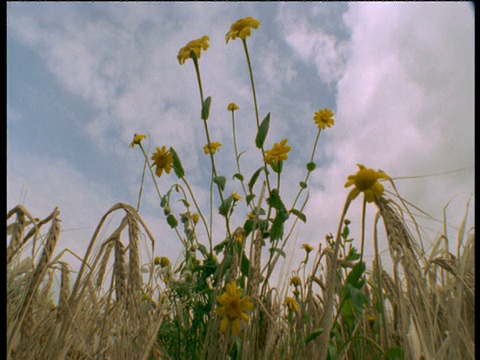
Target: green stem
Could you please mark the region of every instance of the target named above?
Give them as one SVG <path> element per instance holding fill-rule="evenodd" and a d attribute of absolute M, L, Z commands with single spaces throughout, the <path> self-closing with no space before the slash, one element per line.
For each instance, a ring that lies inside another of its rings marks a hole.
<path fill-rule="evenodd" d="M 233 139 L 235 155 L 236 162 L 237 168 L 238 173 L 241 174 L 238 151 L 236 137 L 235 118 L 234 114 L 234 110 L 232 110 L 232 123 Z M 241 183 L 245 198 L 246 198 L 248 194 L 245 187 L 244 181 L 242 179 Z M 252 211 L 255 207 L 255 203 L 253 199 L 250 203 L 250 207 Z"/>
<path fill-rule="evenodd" d="M 210 234 L 211 234 L 209 231 L 208 226 L 204 217 L 197 202 L 193 192 L 185 177 L 182 177 L 182 180 L 186 186 L 191 196 L 198 213 L 202 220 L 206 229 L 206 230 L 210 245 L 210 252 L 212 252 L 212 242 Z"/>
<path fill-rule="evenodd" d="M 257 127 L 257 131 L 259 130 L 260 126 L 258 107 L 256 95 L 255 85 L 254 81 L 253 72 L 249 55 L 247 44 L 245 39 L 242 39 L 243 44 L 248 66 L 250 78 L 252 89 L 254 104 L 256 120 Z M 269 193 L 271 192 L 271 189 L 269 181 L 269 177 L 267 174 L 266 177 L 267 185 Z M 263 159 L 266 158 L 265 157 L 265 153 L 263 145 L 262 146 L 261 150 Z M 267 165 L 264 160 L 263 160 L 266 168 L 268 166 Z"/>
<path fill-rule="evenodd" d="M 316 152 L 316 148 L 318 144 L 319 138 L 321 133 L 321 129 L 319 129 L 317 133 L 317 135 L 314 144 L 310 160 L 310 162 L 313 162 L 315 153 Z M 292 208 L 292 210 L 295 206 L 300 196 L 304 189 L 303 186 L 298 193 L 293 203 Z M 307 184 L 311 171 L 309 170 L 308 169 L 307 173 L 304 183 Z"/>
<path fill-rule="evenodd" d="M 365 224 L 366 206 L 366 200 L 364 195 L 364 197 L 362 209 L 362 223 L 361 242 L 361 250 L 360 263 L 362 262 L 363 258 L 364 250 L 365 232 Z"/>
<path fill-rule="evenodd" d="M 160 201 L 161 201 L 163 197 L 158 186 L 158 183 L 154 174 L 151 166 L 148 166 L 149 169 L 156 188 L 157 192 L 159 196 Z M 175 231 L 176 233 L 183 245 L 184 245 L 185 247 L 187 242 L 184 240 L 179 232 L 177 227 L 176 226 Z M 148 157 L 142 144 L 140 143 L 139 145 L 145 158 L 147 163 L 148 163 Z"/>
<path fill-rule="evenodd" d="M 213 177 L 215 178 L 218 176 L 215 164 L 213 152 L 212 150 L 210 136 L 206 118 L 203 122 L 207 140 L 207 144 L 209 149 L 209 153 L 211 161 Z M 193 60 L 197 77 L 200 93 L 201 104 L 201 108 L 203 109 L 204 97 L 198 60 L 195 56 Z M 213 226 L 212 222 L 213 216 L 213 180 L 212 178 L 210 189 L 210 237 L 209 241 L 212 242 L 211 238 L 213 235 Z M 226 216 L 226 227 L 229 238 L 231 234 L 229 222 L 229 218 L 230 217 Z M 224 197 L 222 191 L 218 185 L 217 187 L 220 197 L 222 204 L 224 201 Z"/>
<path fill-rule="evenodd" d="M 143 171 L 142 172 L 141 187 L 140 187 L 138 199 L 136 211 L 138 212 L 140 208 L 141 204 L 142 197 L 144 184 L 146 171 L 146 168 L 148 164 L 148 159 L 146 159 L 144 163 Z"/>
<path fill-rule="evenodd" d="M 154 173 L 151 166 L 148 166 L 149 169 L 153 180 L 158 194 L 160 199 L 161 201 L 163 197 L 164 196 L 162 196 Z M 146 160 L 146 163 L 148 163 L 148 156 L 142 144 L 140 143 L 139 145 L 144 156 Z"/>

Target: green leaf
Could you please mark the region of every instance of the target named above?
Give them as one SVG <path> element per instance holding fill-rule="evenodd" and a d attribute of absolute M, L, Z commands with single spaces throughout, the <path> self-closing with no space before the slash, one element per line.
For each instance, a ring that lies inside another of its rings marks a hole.
<path fill-rule="evenodd" d="M 286 258 L 286 253 L 282 250 L 278 248 L 271 248 L 269 249 L 272 254 L 275 252 L 279 253 L 283 258 Z"/>
<path fill-rule="evenodd" d="M 331 341 L 329 342 L 328 351 L 328 356 L 329 360 L 337 360 L 338 358 L 337 350 L 337 346 Z"/>
<path fill-rule="evenodd" d="M 300 211 L 296 209 L 293 209 L 289 211 L 291 212 L 291 213 L 295 215 L 301 220 L 305 223 L 306 223 L 306 218 L 305 214 Z"/>
<path fill-rule="evenodd" d="M 262 122 L 258 130 L 258 132 L 255 141 L 257 148 L 262 148 L 268 132 L 269 128 L 270 117 L 270 113 L 269 112 Z"/>
<path fill-rule="evenodd" d="M 234 198 L 233 196 L 229 196 L 229 197 L 225 199 L 222 203 L 219 208 L 219 213 L 224 216 L 227 217 L 232 206 L 232 205 Z"/>
<path fill-rule="evenodd" d="M 164 195 L 161 199 L 160 205 L 162 209 L 163 208 L 167 205 L 168 197 L 167 195 L 169 194 Z"/>
<path fill-rule="evenodd" d="M 228 239 L 225 240 L 218 244 L 214 247 L 214 250 L 216 254 L 220 253 L 228 244 Z"/>
<path fill-rule="evenodd" d="M 301 181 L 299 184 L 299 186 L 303 189 L 307 188 L 307 184 L 305 182 Z"/>
<path fill-rule="evenodd" d="M 357 249 L 353 246 L 351 247 L 350 247 L 348 255 L 345 258 L 345 260 L 350 262 L 353 261 L 360 259 L 360 255 L 361 254 L 357 253 Z"/>
<path fill-rule="evenodd" d="M 249 205 L 251 201 L 255 198 L 256 195 L 254 194 L 250 194 L 246 196 L 247 207 Z"/>
<path fill-rule="evenodd" d="M 246 257 L 245 253 L 242 254 L 241 265 L 241 269 L 242 275 L 247 276 L 249 271 L 250 263 L 249 259 Z"/>
<path fill-rule="evenodd" d="M 324 329 L 322 328 L 314 330 L 312 333 L 310 333 L 305 339 L 305 343 L 307 344 L 311 341 L 315 339 L 321 335 L 323 333 Z"/>
<path fill-rule="evenodd" d="M 270 230 L 270 235 L 271 241 L 273 241 L 279 239 L 283 236 L 284 224 L 288 218 L 289 216 L 287 211 L 283 209 L 279 209 L 274 220 Z"/>
<path fill-rule="evenodd" d="M 270 193 L 270 197 L 267 199 L 267 203 L 271 206 L 277 210 L 283 209 L 286 213 L 286 208 L 281 199 L 277 189 L 272 189 Z"/>
<path fill-rule="evenodd" d="M 236 178 L 240 180 L 241 181 L 245 180 L 244 179 L 243 175 L 239 173 L 237 173 L 233 175 L 233 178 Z"/>
<path fill-rule="evenodd" d="M 279 163 L 278 164 L 274 164 L 276 163 L 272 161 L 270 164 L 272 168 L 272 169 L 275 173 L 280 174 L 282 172 L 283 166 L 283 161 L 281 160 L 277 162 Z"/>
<path fill-rule="evenodd" d="M 391 347 L 385 351 L 385 352 L 384 356 L 385 360 L 403 360 L 404 358 L 404 353 L 402 349 L 398 346 L 394 346 L 396 347 Z"/>
<path fill-rule="evenodd" d="M 247 152 L 246 151 L 242 151 L 242 152 L 238 154 L 237 158 L 237 162 L 243 154 Z"/>
<path fill-rule="evenodd" d="M 178 201 L 181 201 L 187 209 L 188 207 L 189 209 L 190 205 L 189 202 L 185 199 L 181 199 Z"/>
<path fill-rule="evenodd" d="M 202 120 L 207 120 L 209 117 L 210 108 L 211 102 L 211 98 L 210 96 L 206 98 L 203 104 L 202 109 L 201 116 Z"/>
<path fill-rule="evenodd" d="M 221 191 L 224 191 L 227 179 L 223 176 L 218 176 L 213 179 L 213 182 L 218 185 Z"/>
<path fill-rule="evenodd" d="M 204 255 L 208 254 L 207 248 L 202 244 L 200 243 L 198 243 L 198 250 Z"/>
<path fill-rule="evenodd" d="M 315 170 L 316 166 L 317 165 L 313 162 L 310 162 L 306 164 L 306 166 L 307 170 L 311 172 L 311 171 Z"/>
<path fill-rule="evenodd" d="M 177 227 L 178 223 L 178 222 L 174 215 L 170 214 L 171 215 L 167 216 L 167 220 L 166 218 L 168 224 L 169 224 L 171 228 L 173 228 Z"/>
<path fill-rule="evenodd" d="M 341 235 L 344 240 L 347 240 L 348 237 L 350 232 L 348 225 L 345 225 L 344 227 Z"/>
<path fill-rule="evenodd" d="M 253 229 L 254 225 L 254 220 L 250 219 L 247 219 L 245 222 L 243 227 L 245 231 L 245 238 L 250 234 Z"/>
<path fill-rule="evenodd" d="M 252 190 L 256 182 L 261 171 L 265 169 L 263 166 L 261 167 L 255 171 L 255 172 L 252 176 L 248 184 L 250 194 L 251 192 L 252 194 Z"/>
<path fill-rule="evenodd" d="M 173 167 L 174 171 L 178 178 L 182 178 L 185 176 L 185 172 L 182 166 L 180 159 L 177 154 L 173 147 L 170 147 L 170 152 L 172 153 L 173 157 Z"/>
<path fill-rule="evenodd" d="M 233 260 L 233 256 L 231 254 L 227 254 L 224 260 L 224 265 L 223 263 L 224 269 L 224 270 L 230 268 L 231 265 Z"/>
<path fill-rule="evenodd" d="M 368 300 L 364 293 L 359 289 L 355 287 L 354 287 L 347 283 L 345 287 L 350 298 L 355 306 L 359 312 L 363 310 L 363 308 L 364 304 L 368 303 Z"/>
<path fill-rule="evenodd" d="M 362 261 L 362 262 L 355 264 L 351 271 L 349 273 L 346 280 L 346 284 L 348 284 L 358 289 L 362 287 L 364 282 L 359 280 L 362 278 L 366 268 L 365 262 Z"/>

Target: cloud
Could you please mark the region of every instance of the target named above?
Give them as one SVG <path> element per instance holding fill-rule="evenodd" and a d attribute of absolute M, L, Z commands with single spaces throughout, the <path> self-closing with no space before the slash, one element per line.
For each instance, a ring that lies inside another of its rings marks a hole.
<path fill-rule="evenodd" d="M 335 231 L 347 190 L 342 188 L 347 176 L 357 171 L 356 163 L 385 170 L 392 177 L 442 172 L 462 167 L 471 167 L 466 173 L 414 180 L 398 180 L 401 195 L 437 217 L 441 217 L 441 208 L 454 194 L 463 193 L 459 203 L 473 190 L 473 18 L 463 4 L 362 4 L 337 5 L 271 5 L 259 29 L 248 39 L 257 87 L 261 120 L 270 111 L 272 115 L 272 124 L 266 143 L 267 148 L 287 136 L 293 147 L 287 166 L 291 176 L 282 178 L 287 204 L 295 196 L 313 140 L 308 140 L 313 128 L 313 113 L 323 107 L 332 107 L 336 113 L 336 126 L 322 133 L 316 157 L 318 168 L 312 175 L 306 225 L 298 234 L 300 242 L 321 242 L 326 233 Z M 262 12 L 255 5 L 155 4 L 90 5 L 78 4 L 35 5 L 9 4 L 8 28 L 10 36 L 39 52 L 48 68 L 68 93 L 85 101 L 94 115 L 81 120 L 92 146 L 109 161 L 103 168 L 123 169 L 120 177 L 128 183 L 125 198 L 136 199 L 142 166 L 138 150 L 128 148 L 134 133 L 147 133 L 152 152 L 156 146 L 174 146 L 182 159 L 189 179 L 204 208 L 208 203 L 209 159 L 203 154 L 202 147 L 206 142 L 200 114 L 199 94 L 192 62 L 179 66 L 176 57 L 178 50 L 190 40 L 206 35 L 211 36 L 210 48 L 202 54 L 200 61 L 205 96 L 213 96 L 209 125 L 212 139 L 224 145 L 216 156 L 222 175 L 235 174 L 230 115 L 226 110 L 228 102 L 236 102 L 241 108 L 236 114 L 239 151 L 248 150 L 242 157 L 242 167 L 247 179 L 259 165 L 260 155 L 252 146 L 256 132 L 249 77 L 241 43 L 237 40 L 225 45 L 225 35 L 232 20 Z M 118 200 L 109 191 L 119 185 L 115 178 L 100 186 L 60 158 L 52 164 L 46 155 L 27 164 L 33 174 L 22 172 L 20 166 L 9 175 L 9 194 L 19 194 L 16 178 L 28 179 L 28 187 L 52 195 L 32 198 L 44 210 L 57 195 L 42 179 L 57 176 L 49 182 L 78 202 L 77 213 L 107 194 L 98 206 L 106 209 Z M 153 184 L 148 179 L 144 197 L 145 214 L 147 218 L 164 224 Z M 175 178 L 160 178 L 162 188 L 169 189 Z M 89 214 L 88 223 L 103 216 L 104 210 Z M 228 189 L 239 191 L 238 182 L 229 178 Z M 170 229 L 155 224 L 159 237 Z M 27 156 L 12 154 L 21 165 Z M 44 190 L 33 178 L 46 185 Z"/>
<path fill-rule="evenodd" d="M 429 4 L 352 4 L 344 17 L 352 32 L 350 48 L 351 52 L 344 75 L 338 84 L 336 131 L 330 149 L 338 158 L 337 166 L 347 168 L 353 173 L 355 163 L 363 163 L 368 167 L 381 168 L 394 177 L 440 173 L 461 168 L 469 168 L 460 175 L 440 176 L 412 181 L 407 185 L 400 181 L 403 196 L 436 218 L 441 218 L 441 209 L 453 195 L 461 192 L 465 202 L 473 190 L 473 79 L 473 34 L 472 29 L 473 19 L 467 6 L 456 4 L 439 5 Z M 459 224 L 462 215 L 451 218 L 453 224 Z"/>
<path fill-rule="evenodd" d="M 50 158 L 40 154 L 16 151 L 8 153 L 7 180 L 7 206 L 9 210 L 18 204 L 22 204 L 36 217 L 44 218 L 52 212 L 54 208 L 59 207 L 63 233 L 57 247 L 57 251 L 64 248 L 68 247 L 82 256 L 97 224 L 105 212 L 116 202 L 108 186 L 92 182 L 63 159 L 59 158 Z M 101 192 L 102 196 L 98 196 Z"/>

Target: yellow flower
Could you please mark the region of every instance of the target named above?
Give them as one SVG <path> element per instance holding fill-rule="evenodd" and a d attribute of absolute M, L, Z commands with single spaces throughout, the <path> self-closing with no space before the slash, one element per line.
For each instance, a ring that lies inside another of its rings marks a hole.
<path fill-rule="evenodd" d="M 155 265 L 159 265 L 163 268 L 164 268 L 171 265 L 171 263 L 168 257 L 161 257 L 157 256 L 156 258 L 155 256 L 154 263 Z"/>
<path fill-rule="evenodd" d="M 242 199 L 242 197 L 237 193 L 233 191 L 232 190 L 231 194 L 234 198 L 237 201 L 241 201 Z"/>
<path fill-rule="evenodd" d="M 301 280 L 299 276 L 292 276 L 290 283 L 290 285 L 294 285 L 296 287 L 301 285 Z"/>
<path fill-rule="evenodd" d="M 146 135 L 142 134 L 135 134 L 132 143 L 130 145 L 131 149 L 132 148 L 136 145 L 140 145 L 141 141 L 146 138 Z"/>
<path fill-rule="evenodd" d="M 242 243 L 244 234 L 242 232 L 238 232 L 235 236 L 236 239 L 238 243 Z"/>
<path fill-rule="evenodd" d="M 246 312 L 252 310 L 254 306 L 248 295 L 242 298 L 242 292 L 241 288 L 237 288 L 236 281 L 232 281 L 231 283 L 226 285 L 226 291 L 219 297 L 216 298 L 222 306 L 216 307 L 216 313 L 224 316 L 220 323 L 220 329 L 222 332 L 226 332 L 229 325 L 233 336 L 237 336 L 241 328 L 241 320 L 248 322 L 250 319 Z"/>
<path fill-rule="evenodd" d="M 192 216 L 192 220 L 194 224 L 197 224 L 200 218 L 199 214 L 198 213 L 194 213 Z"/>
<path fill-rule="evenodd" d="M 159 147 L 156 147 L 157 152 L 152 155 L 151 160 L 153 160 L 153 163 L 151 167 L 156 166 L 156 175 L 160 178 L 164 169 L 168 175 L 169 174 L 172 168 L 173 158 L 173 154 L 169 151 L 166 150 L 166 146 L 163 146 L 161 150 Z"/>
<path fill-rule="evenodd" d="M 268 164 L 269 164 L 273 161 L 277 166 L 279 161 L 287 160 L 288 158 L 287 153 L 291 150 L 291 146 L 285 146 L 288 140 L 284 139 L 280 143 L 275 143 L 272 149 L 271 150 L 267 150 L 265 151 L 266 155 L 264 159 L 264 161 Z"/>
<path fill-rule="evenodd" d="M 208 40 L 210 40 L 209 36 L 202 36 L 204 37 L 194 40 L 190 41 L 186 46 L 180 49 L 177 58 L 181 66 L 186 62 L 185 61 L 191 58 L 191 52 L 193 51 L 198 59 L 201 57 L 201 49 L 206 50 L 209 48 Z"/>
<path fill-rule="evenodd" d="M 295 299 L 291 297 L 286 297 L 285 302 L 282 304 L 287 307 L 291 310 L 298 312 L 299 311 L 299 307 Z"/>
<path fill-rule="evenodd" d="M 227 110 L 230 111 L 234 111 L 239 109 L 238 105 L 237 105 L 234 103 L 230 103 L 228 106 Z"/>
<path fill-rule="evenodd" d="M 260 21 L 255 19 L 251 17 L 248 17 L 241 19 L 231 25 L 230 31 L 226 35 L 226 43 L 228 43 L 230 39 L 234 40 L 238 37 L 244 40 L 251 35 L 251 28 L 257 29 L 261 23 Z"/>
<path fill-rule="evenodd" d="M 325 126 L 326 127 L 330 128 L 335 122 L 333 118 L 334 114 L 330 109 L 326 108 L 317 112 L 316 112 L 313 118 L 319 129 L 325 129 Z"/>
<path fill-rule="evenodd" d="M 388 176 L 382 171 L 375 171 L 372 169 L 367 169 L 363 164 L 357 164 L 360 170 L 354 175 L 349 175 L 348 180 L 345 184 L 345 188 L 355 184 L 355 188 L 351 190 L 348 196 L 352 201 L 361 193 L 359 192 L 364 192 L 366 201 L 370 203 L 374 201 L 374 196 L 381 196 L 385 188 L 377 181 L 380 179 L 388 179 Z"/>
<path fill-rule="evenodd" d="M 219 142 L 210 142 L 210 146 L 212 150 L 212 154 L 215 154 L 218 148 L 222 146 L 223 145 Z M 204 150 L 205 154 L 209 154 L 210 153 L 210 149 L 207 143 L 204 147 Z"/>
<path fill-rule="evenodd" d="M 304 250 L 308 253 L 307 254 L 311 252 L 313 249 L 313 248 L 310 244 L 306 243 L 302 245 L 301 248 L 306 249 Z"/>

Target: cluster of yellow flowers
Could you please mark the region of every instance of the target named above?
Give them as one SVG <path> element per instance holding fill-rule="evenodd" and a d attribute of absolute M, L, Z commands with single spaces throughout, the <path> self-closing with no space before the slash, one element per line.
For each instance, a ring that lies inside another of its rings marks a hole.
<path fill-rule="evenodd" d="M 236 280 L 226 285 L 226 291 L 216 299 L 221 305 L 216 308 L 216 313 L 223 316 L 220 325 L 220 330 L 226 332 L 229 327 L 234 337 L 240 333 L 242 321 L 247 323 L 250 319 L 248 313 L 255 307 L 248 295 L 242 296 L 242 289 L 236 285 Z M 383 186 L 377 181 L 381 179 L 390 179 L 384 172 L 366 168 L 366 167 L 358 163 L 359 171 L 354 175 L 349 175 L 345 187 L 354 186 L 347 197 L 353 201 L 360 193 L 364 193 L 365 199 L 368 203 L 375 201 L 375 197 L 381 196 L 384 190 Z M 192 40 L 179 50 L 177 58 L 181 66 L 189 59 L 193 59 L 197 67 L 197 61 L 201 56 L 201 52 L 208 50 L 210 38 L 206 35 L 198 39 Z M 226 35 L 226 42 L 240 38 L 245 44 L 246 38 L 251 35 L 251 29 L 258 29 L 262 22 L 250 17 L 246 17 L 232 24 Z M 174 161 L 173 149 L 168 150 L 164 147 L 157 147 L 151 158 L 152 162 L 152 167 L 156 167 L 155 175 L 161 177 L 164 171 L 170 174 Z M 279 162 L 287 160 L 291 146 L 287 145 L 287 139 L 283 139 L 279 143 L 275 143 L 270 150 L 265 150 L 264 163 L 279 166 Z M 316 111 L 313 118 L 320 131 L 332 127 L 335 123 L 333 111 L 327 108 Z M 211 142 L 203 147 L 205 154 L 215 154 L 223 144 L 219 142 Z M 290 311 L 299 312 L 299 306 L 295 298 L 287 297 L 283 305 Z M 165 257 L 155 257 L 154 264 L 166 269 L 171 265 L 169 259 Z M 143 152 L 142 140 L 146 138 L 146 134 L 135 134 L 130 147 L 140 146 Z M 301 284 L 301 279 L 297 276 L 292 276 L 290 283 L 297 289 Z M 234 103 L 230 103 L 226 109 L 233 112 L 240 108 Z M 314 248 L 308 244 L 303 244 L 302 248 L 306 251 L 307 256 Z M 242 197 L 235 192 L 231 192 L 235 201 L 241 201 Z M 243 232 L 236 235 L 237 241 L 241 242 L 243 238 Z M 194 214 L 192 218 L 194 223 L 198 222 L 199 214 Z M 254 213 L 249 213 L 248 218 L 255 218 Z"/>

